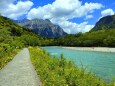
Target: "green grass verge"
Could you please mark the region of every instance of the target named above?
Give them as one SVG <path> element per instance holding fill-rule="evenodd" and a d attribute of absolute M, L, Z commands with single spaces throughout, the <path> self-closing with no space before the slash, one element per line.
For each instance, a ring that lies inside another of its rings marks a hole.
<path fill-rule="evenodd" d="M 1 55 L 0 56 L 0 71 L 6 64 L 7 66 L 7 63 L 11 61 L 14 57 L 20 50 L 21 49 L 16 49 L 11 52 L 5 52 L 5 54 Z"/>
<path fill-rule="evenodd" d="M 33 47 L 35 48 L 32 47 L 29 47 L 29 50 L 31 54 L 31 60 L 33 64 L 38 75 L 38 78 L 39 76 L 43 85 L 44 86 L 114 86 L 113 82 L 111 85 L 101 80 L 94 75 L 90 73 L 86 73 L 84 69 L 79 69 L 73 62 L 69 61 L 67 61 L 61 54 L 60 58 L 52 58 L 47 54 L 46 54 L 45 50 L 42 50 L 36 47 L 37 48 Z"/>

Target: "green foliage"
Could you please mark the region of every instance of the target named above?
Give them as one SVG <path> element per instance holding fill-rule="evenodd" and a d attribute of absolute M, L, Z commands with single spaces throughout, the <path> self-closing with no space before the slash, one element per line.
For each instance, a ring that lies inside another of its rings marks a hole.
<path fill-rule="evenodd" d="M 64 37 L 60 38 L 54 42 L 57 42 L 55 44 L 63 46 L 83 46 L 81 47 L 85 46 L 89 47 L 94 46 L 99 46 L 104 47 L 102 46 L 109 47 L 115 47 L 115 29 L 110 29 L 112 30 L 101 30 L 97 31 L 89 32 L 82 34 L 68 35 Z"/>
<path fill-rule="evenodd" d="M 22 28 L 19 28 L 15 26 L 12 26 L 11 30 L 10 28 L 11 36 L 21 36 L 22 32 L 23 32 Z"/>
<path fill-rule="evenodd" d="M 76 66 L 75 65 L 73 62 L 69 61 L 66 60 L 61 54 L 60 58 L 52 58 L 48 55 L 45 52 L 45 51 L 38 48 L 29 47 L 29 48 L 31 55 L 31 60 L 35 68 L 35 69 L 43 84 L 43 86 L 113 86 L 115 85 L 110 85 L 104 82 L 98 78 L 94 75 L 90 73 L 86 73 L 84 68 L 80 69 Z"/>
<path fill-rule="evenodd" d="M 8 44 L 0 43 L 0 69 L 2 69 L 8 62 L 12 60 L 14 56 L 18 53 L 19 50 L 18 49 L 14 49 Z"/>
<path fill-rule="evenodd" d="M 40 41 L 38 36 L 34 35 L 29 35 L 27 34 L 26 36 L 26 34 L 22 36 L 21 35 L 20 40 L 23 40 L 23 43 L 26 45 L 31 46 L 35 46 L 40 45 Z"/>

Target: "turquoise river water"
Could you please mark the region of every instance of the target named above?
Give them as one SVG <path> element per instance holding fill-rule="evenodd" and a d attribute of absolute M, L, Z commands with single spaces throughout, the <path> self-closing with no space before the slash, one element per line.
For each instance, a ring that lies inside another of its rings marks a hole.
<path fill-rule="evenodd" d="M 104 80 L 108 82 L 115 79 L 115 53 L 107 52 L 98 52 L 94 51 L 96 52 L 92 51 L 80 51 L 76 50 L 64 49 L 60 47 L 42 47 L 40 48 L 45 48 L 48 53 L 50 53 L 51 57 L 52 56 L 56 55 L 54 56 L 59 57 L 61 53 L 62 54 L 63 54 L 65 58 L 68 58 L 66 59 L 74 61 L 77 66 L 80 67 L 81 67 L 82 63 L 84 66 L 84 67 L 88 66 L 87 70 L 92 72 L 93 73 L 94 73 L 99 77 Z"/>

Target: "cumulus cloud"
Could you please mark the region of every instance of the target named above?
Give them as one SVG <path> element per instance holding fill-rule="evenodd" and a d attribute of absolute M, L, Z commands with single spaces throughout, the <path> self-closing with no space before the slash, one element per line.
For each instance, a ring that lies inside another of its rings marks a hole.
<path fill-rule="evenodd" d="M 46 18 L 50 19 L 55 18 L 65 18 L 65 20 L 71 19 L 72 18 L 81 17 L 87 14 L 92 12 L 96 9 L 100 9 L 102 6 L 103 8 L 102 4 L 96 3 L 85 3 L 83 6 L 82 3 L 78 0 L 54 0 L 56 1 L 51 4 L 48 4 L 44 6 L 36 8 L 31 9 L 29 13 L 28 14 L 28 19 L 39 18 L 46 19 Z"/>
<path fill-rule="evenodd" d="M 52 4 L 48 4 L 43 6 L 40 6 L 36 8 L 32 8 L 31 10 L 31 6 L 32 7 L 34 3 L 33 2 L 28 0 L 27 1 L 9 0 L 0 0 L 0 14 L 2 14 L 4 16 L 14 19 L 18 19 L 18 17 L 23 16 L 25 14 L 27 14 L 27 18 L 30 19 L 38 18 L 41 19 L 49 19 L 54 23 L 60 25 L 64 30 L 65 31 L 69 33 L 86 32 L 90 30 L 93 26 L 94 25 L 89 25 L 88 22 L 84 22 L 79 24 L 75 23 L 69 21 L 69 19 L 72 19 L 81 17 L 86 16 L 87 19 L 94 17 L 88 14 L 90 13 L 90 14 L 94 12 L 95 10 L 100 9 L 104 6 L 103 5 L 99 3 L 89 3 L 81 4 L 83 3 L 79 0 L 55 0 Z M 15 5 L 14 3 L 15 1 Z"/>
<path fill-rule="evenodd" d="M 68 21 L 62 21 L 64 22 L 60 22 L 59 25 L 64 28 L 64 31 L 70 34 L 70 33 L 74 34 L 80 32 L 84 32 L 82 33 L 90 31 L 94 26 L 95 25 L 88 25 L 88 22 L 84 22 L 79 24 L 70 22 Z"/>
<path fill-rule="evenodd" d="M 17 4 L 12 3 L 16 0 L 2 0 L 4 1 L 0 2 L 0 6 L 1 10 L 0 8 L 0 14 L 2 14 L 4 16 L 14 19 L 16 19 L 21 16 L 28 13 L 29 9 L 33 6 L 33 2 L 29 1 L 23 1 L 25 2 L 19 1 L 18 0 Z M 7 4 L 7 5 L 6 6 L 6 4 Z"/>
<path fill-rule="evenodd" d="M 93 18 L 93 15 L 86 15 L 86 16 L 85 20 Z"/>
<path fill-rule="evenodd" d="M 69 22 L 68 20 L 70 19 L 82 17 L 86 15 L 88 15 L 88 13 L 92 13 L 93 12 L 97 9 L 99 9 L 103 7 L 103 5 L 99 3 L 88 3 L 82 4 L 82 2 L 78 0 L 55 0 L 52 4 L 48 4 L 43 6 L 37 7 L 39 8 L 34 8 L 30 10 L 27 16 L 28 19 L 32 19 L 36 18 L 43 19 L 50 19 L 53 23 L 58 24 L 65 30 L 63 31 L 69 32 L 67 33 L 72 33 L 81 32 L 79 31 L 84 32 L 88 31 L 94 26 L 92 25 L 88 25 L 88 23 L 84 23 L 86 24 L 82 23 L 80 24 Z M 90 15 L 91 16 L 86 17 L 89 18 L 94 17 Z"/>
<path fill-rule="evenodd" d="M 113 15 L 114 13 L 114 11 L 113 10 L 109 8 L 110 9 L 108 9 L 101 11 L 101 13 L 102 17 L 110 15 Z"/>
<path fill-rule="evenodd" d="M 31 10 L 28 14 L 28 18 L 30 19 L 37 18 L 35 17 L 40 18 L 44 18 L 42 19 L 50 18 L 48 19 L 55 18 L 60 18 L 64 17 L 66 20 L 66 16 L 67 17 L 71 16 L 71 13 L 72 15 L 75 10 L 76 9 L 77 9 L 81 6 L 81 2 L 80 2 L 77 0 L 57 0 L 51 4 L 48 4 L 44 6 L 36 8 L 31 9 Z"/>

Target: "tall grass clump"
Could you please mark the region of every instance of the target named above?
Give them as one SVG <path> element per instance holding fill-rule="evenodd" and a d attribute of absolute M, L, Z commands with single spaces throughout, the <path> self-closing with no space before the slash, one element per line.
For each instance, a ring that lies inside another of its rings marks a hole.
<path fill-rule="evenodd" d="M 2 69 L 7 63 L 13 59 L 16 54 L 21 50 L 19 49 L 15 49 L 10 46 L 9 45 L 9 44 L 0 43 L 0 69 Z"/>
<path fill-rule="evenodd" d="M 44 86 L 113 86 L 115 85 L 110 85 L 96 77 L 96 76 L 90 73 L 87 73 L 83 70 L 85 69 L 80 69 L 71 61 L 67 61 L 61 54 L 60 58 L 51 58 L 48 54 L 47 55 L 45 50 L 42 50 L 36 47 L 37 48 L 34 48 L 30 47 L 29 49 L 31 56 L 31 60 L 34 66 L 37 73 L 40 78 L 43 85 Z"/>

